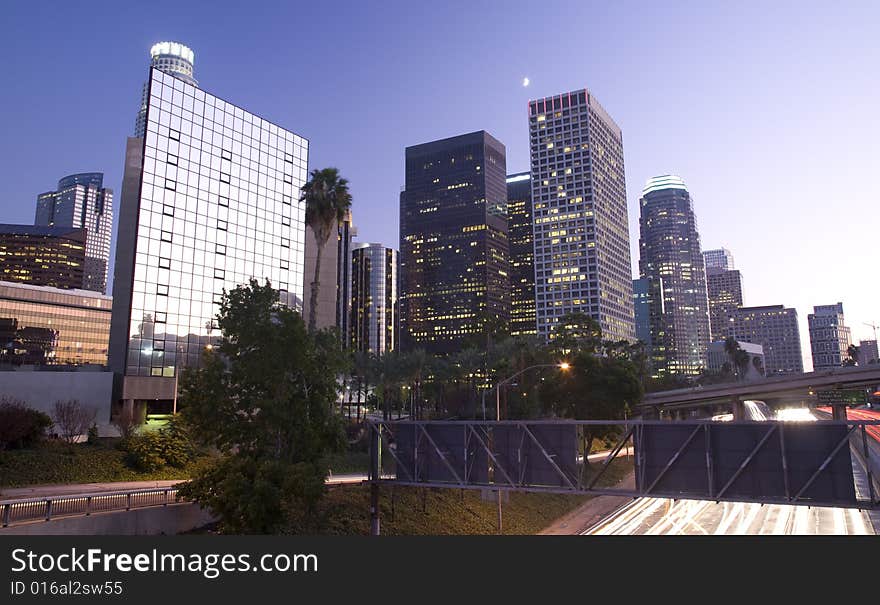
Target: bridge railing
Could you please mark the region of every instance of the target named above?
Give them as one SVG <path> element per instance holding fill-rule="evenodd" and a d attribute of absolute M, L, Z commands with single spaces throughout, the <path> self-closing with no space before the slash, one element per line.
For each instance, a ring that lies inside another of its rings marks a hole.
<path fill-rule="evenodd" d="M 59 517 L 86 516 L 97 513 L 120 511 L 157 506 L 166 506 L 180 501 L 177 487 L 171 486 L 163 488 L 153 488 L 54 496 L 48 497 L 4 500 L 0 501 L 0 526 L 5 527 L 15 524 L 39 521 L 50 521 Z"/>

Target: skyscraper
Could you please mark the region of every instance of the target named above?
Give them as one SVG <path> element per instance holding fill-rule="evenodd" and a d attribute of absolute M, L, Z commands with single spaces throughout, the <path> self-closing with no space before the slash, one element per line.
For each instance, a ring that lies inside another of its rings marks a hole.
<path fill-rule="evenodd" d="M 739 341 L 760 344 L 763 348 L 764 355 L 765 375 L 803 373 L 803 365 L 797 313 L 795 308 L 785 308 L 781 305 L 774 306 L 742 307 L 735 309 L 729 327 L 729 335 Z"/>
<path fill-rule="evenodd" d="M 651 305 L 652 370 L 656 376 L 698 374 L 707 367 L 707 353 L 710 335 L 705 272 L 692 200 L 682 179 L 671 174 L 648 179 L 640 200 L 640 259 L 639 263 L 641 278 L 662 284 Z"/>
<path fill-rule="evenodd" d="M 507 209 L 510 250 L 510 281 L 511 285 L 510 322 L 510 336 L 524 336 L 537 334 L 535 305 L 533 221 L 530 174 L 526 172 L 507 176 Z"/>
<path fill-rule="evenodd" d="M 150 49 L 151 61 L 150 66 L 172 75 L 193 86 L 199 86 L 194 77 L 194 51 L 179 42 L 158 42 Z M 143 86 L 141 106 L 137 116 L 134 137 L 144 137 L 146 119 L 146 111 L 148 99 L 148 91 L 147 82 Z"/>
<path fill-rule="evenodd" d="M 350 322 L 351 346 L 353 350 L 376 354 L 381 354 L 395 349 L 397 340 L 397 252 L 380 244 L 359 243 L 355 245 L 352 251 L 351 274 L 351 318 Z"/>
<path fill-rule="evenodd" d="M 734 270 L 734 261 L 732 253 L 728 250 L 724 248 L 709 250 L 703 251 L 704 264 L 707 271 L 711 269 L 730 270 Z"/>
<path fill-rule="evenodd" d="M 86 233 L 85 263 L 83 269 L 82 289 L 106 293 L 107 287 L 113 217 L 113 190 L 103 187 L 103 173 L 83 173 L 66 176 L 60 180 L 56 191 L 43 193 L 38 196 L 35 215 L 35 225 L 73 229 L 84 229 Z"/>
<path fill-rule="evenodd" d="M 528 102 L 534 227 L 536 313 L 538 334 L 550 338 L 555 324 L 566 314 L 578 312 L 591 316 L 599 322 L 605 338 L 634 340 L 633 296 L 622 140 L 621 130 L 588 90 L 582 89 Z"/>
<path fill-rule="evenodd" d="M 641 279 L 633 279 L 634 305 L 635 330 L 637 340 L 644 342 L 647 348 L 646 352 L 649 358 L 651 354 L 650 349 L 652 344 L 651 327 L 651 310 L 653 303 L 654 297 L 652 293 L 652 281 L 649 279 Z M 658 285 L 658 291 L 660 291 L 660 286 L 661 281 Z"/>
<path fill-rule="evenodd" d="M 726 270 L 716 267 L 706 268 L 706 277 L 709 311 L 711 327 L 711 337 L 713 341 L 726 339 L 729 335 L 729 320 L 736 308 L 743 306 L 742 276 L 739 270 Z"/>
<path fill-rule="evenodd" d="M 482 341 L 487 331 L 499 326 L 508 327 L 510 302 L 508 226 L 504 210 L 506 202 L 506 166 L 504 145 L 484 131 L 470 133 L 406 148 L 406 186 L 400 197 L 400 255 L 399 260 L 401 349 L 408 350 L 423 348 L 430 354 L 446 355 Z"/>
<path fill-rule="evenodd" d="M 858 364 L 863 366 L 880 362 L 880 353 L 878 353 L 878 344 L 877 340 L 861 340 L 859 345 Z"/>
<path fill-rule="evenodd" d="M 0 224 L 0 281 L 23 283 L 32 285 L 66 289 L 82 289 L 87 235 L 85 229 Z"/>
<path fill-rule="evenodd" d="M 808 322 L 813 363 L 814 370 L 818 370 L 837 367 L 841 366 L 849 357 L 848 348 L 852 344 L 850 328 L 845 325 L 844 315 L 842 303 L 838 302 L 837 304 L 814 306 L 814 312 L 808 315 Z"/>
<path fill-rule="evenodd" d="M 110 368 L 125 376 L 118 396 L 130 404 L 138 400 L 173 400 L 178 368 L 199 365 L 202 351 L 219 337 L 215 319 L 224 289 L 230 290 L 252 278 L 268 281 L 281 292 L 281 303 L 300 309 L 303 290 L 304 209 L 298 194 L 306 178 L 309 142 L 296 134 L 160 70 L 151 67 L 148 80 L 144 138 L 128 138 L 116 258 L 110 350 Z"/>

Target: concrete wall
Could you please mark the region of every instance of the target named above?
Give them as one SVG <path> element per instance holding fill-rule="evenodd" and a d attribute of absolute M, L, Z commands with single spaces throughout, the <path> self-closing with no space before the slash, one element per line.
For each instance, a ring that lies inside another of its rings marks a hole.
<path fill-rule="evenodd" d="M 172 535 L 196 529 L 215 520 L 207 511 L 192 503 L 180 503 L 160 506 L 82 516 L 70 517 L 22 524 L 0 529 L 0 537 L 7 535 Z"/>
<path fill-rule="evenodd" d="M 95 407 L 97 411 L 96 422 L 101 436 L 117 435 L 116 430 L 109 425 L 110 419 L 113 382 L 113 373 L 108 371 L 23 371 L 0 371 L 0 397 L 4 396 L 21 400 L 34 408 L 52 416 L 55 402 L 59 400 L 77 399 L 82 405 Z"/>

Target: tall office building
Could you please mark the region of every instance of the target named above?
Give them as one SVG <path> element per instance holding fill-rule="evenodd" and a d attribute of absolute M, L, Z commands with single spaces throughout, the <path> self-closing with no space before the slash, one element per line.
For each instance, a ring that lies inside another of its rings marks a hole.
<path fill-rule="evenodd" d="M 878 353 L 878 345 L 877 340 L 861 340 L 859 345 L 858 364 L 863 366 L 880 362 L 880 353 Z"/>
<path fill-rule="evenodd" d="M 711 330 L 711 337 L 713 341 L 726 339 L 729 335 L 729 319 L 735 310 L 743 305 L 742 278 L 740 270 L 727 270 L 716 267 L 706 268 L 706 280 Z"/>
<path fill-rule="evenodd" d="M 796 309 L 777 305 L 773 306 L 743 307 L 736 308 L 729 323 L 729 335 L 739 341 L 758 344 L 762 346 L 764 354 L 765 375 L 803 373 L 803 363 L 797 313 Z"/>
<path fill-rule="evenodd" d="M 300 309 L 303 290 L 304 207 L 298 196 L 306 177 L 309 142 L 296 134 L 160 70 L 151 67 L 148 80 L 144 138 L 128 138 L 116 256 L 110 351 L 110 367 L 124 378 L 116 396 L 129 404 L 139 400 L 173 400 L 178 368 L 199 365 L 202 351 L 220 336 L 215 319 L 224 289 L 230 290 L 252 278 L 268 281 L 281 292 L 281 303 Z"/>
<path fill-rule="evenodd" d="M 430 354 L 446 355 L 481 341 L 492 324 L 506 327 L 509 320 L 509 262 L 508 227 L 504 209 L 506 202 L 506 165 L 504 145 L 484 131 L 470 133 L 406 148 L 406 185 L 400 196 L 400 345 L 403 350 L 423 349 Z"/>
<path fill-rule="evenodd" d="M 635 330 L 637 340 L 642 341 L 646 345 L 648 357 L 650 358 L 652 342 L 651 329 L 651 311 L 654 300 L 654 296 L 652 292 L 652 280 L 648 279 L 640 278 L 633 280 Z M 662 277 L 657 284 L 657 291 L 662 291 Z M 660 304 L 662 304 L 662 298 L 660 298 Z"/>
<path fill-rule="evenodd" d="M 534 213 L 535 284 L 537 327 L 540 335 L 551 339 L 554 326 L 564 314 L 579 312 L 597 319 L 605 338 L 634 340 L 633 294 L 622 138 L 622 131 L 587 89 L 529 101 L 529 119 L 533 209 Z"/>
<path fill-rule="evenodd" d="M 158 42 L 150 48 L 151 61 L 150 66 L 169 74 L 193 86 L 199 86 L 194 77 L 194 52 L 187 46 L 177 42 L 166 42 Z M 136 120 L 134 137 L 143 137 L 145 132 L 148 97 L 148 83 L 144 82 L 142 93 L 142 102 Z"/>
<path fill-rule="evenodd" d="M 382 354 L 395 349 L 397 341 L 397 252 L 380 244 L 372 243 L 355 244 L 351 254 L 351 294 L 350 343 L 353 350 L 374 354 Z"/>
<path fill-rule="evenodd" d="M 81 228 L 47 227 L 0 224 L 0 281 L 12 282 L 66 289 L 82 289 L 86 247 L 86 230 Z"/>
<path fill-rule="evenodd" d="M 510 257 L 510 336 L 525 336 L 537 334 L 535 307 L 533 224 L 530 174 L 526 172 L 507 176 L 507 208 Z"/>
<path fill-rule="evenodd" d="M 339 331 L 341 340 L 344 344 L 349 341 L 349 326 L 351 287 L 351 252 L 352 240 L 356 233 L 350 211 L 326 243 L 322 251 L 319 288 L 315 322 L 318 329 L 336 327 Z M 305 226 L 305 249 L 303 316 L 308 323 L 311 310 L 311 291 L 317 259 L 317 245 L 312 228 Z"/>
<path fill-rule="evenodd" d="M 850 328 L 845 323 L 842 302 L 832 305 L 826 305 L 814 306 L 814 312 L 808 315 L 808 323 L 814 371 L 818 370 L 839 367 L 849 358 L 848 349 L 852 343 Z"/>
<path fill-rule="evenodd" d="M 712 269 L 729 270 L 734 270 L 734 261 L 732 253 L 728 250 L 724 248 L 702 251 L 706 270 Z"/>
<path fill-rule="evenodd" d="M 40 226 L 73 229 L 84 229 L 86 233 L 86 244 L 82 283 L 78 287 L 83 289 L 106 293 L 107 288 L 113 218 L 113 190 L 103 187 L 103 173 L 83 173 L 66 176 L 60 180 L 56 191 L 43 193 L 38 196 L 35 215 L 35 225 Z"/>
<path fill-rule="evenodd" d="M 657 296 L 653 297 L 651 310 L 652 372 L 657 376 L 698 374 L 707 367 L 707 352 L 710 339 L 710 331 L 705 272 L 692 200 L 683 180 L 676 176 L 665 175 L 648 179 L 640 200 L 640 276 L 654 283 L 662 283 Z"/>

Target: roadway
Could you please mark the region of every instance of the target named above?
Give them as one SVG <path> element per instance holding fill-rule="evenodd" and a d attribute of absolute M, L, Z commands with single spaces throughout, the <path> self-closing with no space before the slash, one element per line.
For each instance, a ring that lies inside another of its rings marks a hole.
<path fill-rule="evenodd" d="M 854 509 L 784 505 L 763 505 L 755 503 L 731 503 L 696 500 L 673 500 L 657 498 L 638 498 L 620 508 L 597 524 L 583 532 L 582 535 L 875 535 L 875 527 L 880 529 L 880 515 L 875 511 L 871 513 Z M 867 498 L 863 471 L 854 458 L 858 492 L 860 497 Z M 856 420 L 880 420 L 880 414 L 850 409 L 850 418 Z M 746 407 L 746 413 L 754 420 L 766 419 L 762 411 Z M 872 451 L 878 445 L 876 441 L 871 445 Z"/>

